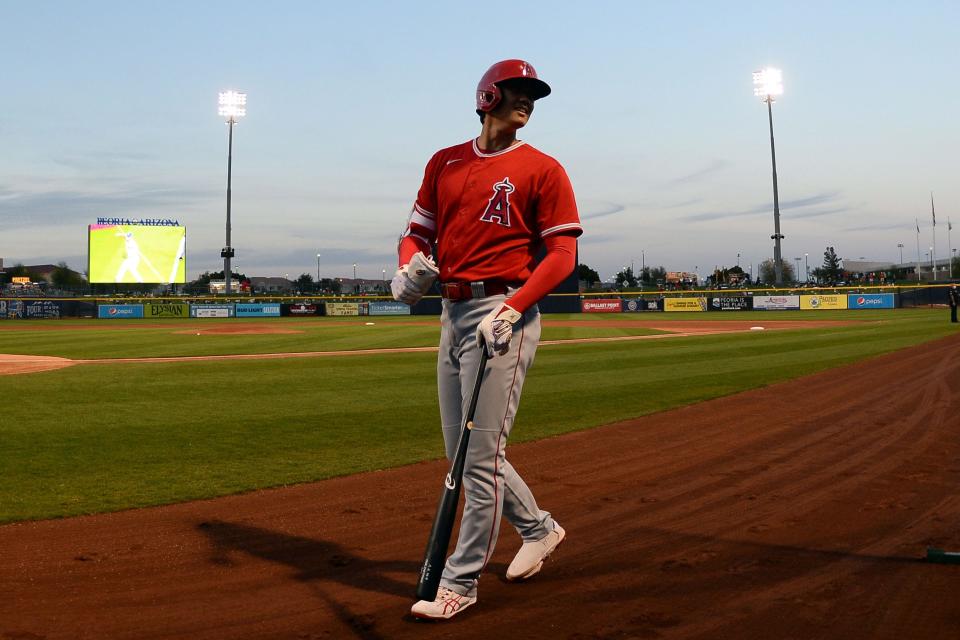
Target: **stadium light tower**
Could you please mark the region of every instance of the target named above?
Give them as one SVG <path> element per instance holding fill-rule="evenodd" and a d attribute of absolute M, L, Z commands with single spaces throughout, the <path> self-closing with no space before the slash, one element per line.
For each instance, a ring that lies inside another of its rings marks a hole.
<path fill-rule="evenodd" d="M 229 295 L 231 291 L 231 260 L 234 255 L 234 250 L 231 245 L 231 190 L 232 168 L 232 150 L 233 128 L 238 119 L 246 115 L 246 94 L 231 90 L 219 93 L 219 115 L 226 118 L 229 130 L 228 145 L 228 166 L 226 212 L 226 232 L 225 247 L 221 252 L 224 262 L 225 294 Z"/>
<path fill-rule="evenodd" d="M 782 78 L 782 71 L 771 66 L 753 73 L 754 94 L 767 104 L 768 109 L 773 182 L 775 234 L 770 238 L 775 240 L 774 254 L 775 268 L 775 284 L 782 284 L 783 276 L 781 249 L 781 241 L 784 237 L 780 231 L 780 222 L 777 178 L 772 111 L 772 106 L 776 96 L 782 95 L 783 91 Z"/>

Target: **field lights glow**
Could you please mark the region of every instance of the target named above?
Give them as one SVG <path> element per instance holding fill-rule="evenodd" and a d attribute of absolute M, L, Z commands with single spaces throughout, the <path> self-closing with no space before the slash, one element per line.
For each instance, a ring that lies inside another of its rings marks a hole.
<path fill-rule="evenodd" d="M 760 97 L 764 100 L 768 99 L 773 100 L 773 96 L 783 95 L 782 71 L 779 69 L 768 67 L 764 69 L 753 73 L 754 95 Z"/>
<path fill-rule="evenodd" d="M 219 115 L 230 120 L 235 120 L 246 115 L 246 103 L 247 97 L 245 93 L 238 92 L 232 90 L 219 93 Z"/>

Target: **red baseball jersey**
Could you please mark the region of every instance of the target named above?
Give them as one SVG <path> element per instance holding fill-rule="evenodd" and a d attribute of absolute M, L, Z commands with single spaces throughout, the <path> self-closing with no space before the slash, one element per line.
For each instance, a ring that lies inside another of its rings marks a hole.
<path fill-rule="evenodd" d="M 435 241 L 441 281 L 475 281 L 499 279 L 511 282 L 525 282 L 535 266 L 535 255 L 544 238 L 554 234 L 580 235 L 582 231 L 572 186 L 565 171 L 558 161 L 522 142 L 495 153 L 483 153 L 474 140 L 438 152 L 429 160 L 406 233 L 429 244 Z"/>

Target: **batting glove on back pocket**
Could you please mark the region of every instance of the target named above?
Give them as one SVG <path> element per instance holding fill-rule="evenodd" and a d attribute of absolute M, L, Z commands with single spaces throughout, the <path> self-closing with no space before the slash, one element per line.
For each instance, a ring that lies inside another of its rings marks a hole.
<path fill-rule="evenodd" d="M 506 304 L 502 304 L 482 320 L 477 330 L 477 338 L 478 346 L 487 350 L 488 356 L 504 355 L 509 349 L 513 331 L 513 325 L 521 319 L 522 314 Z"/>

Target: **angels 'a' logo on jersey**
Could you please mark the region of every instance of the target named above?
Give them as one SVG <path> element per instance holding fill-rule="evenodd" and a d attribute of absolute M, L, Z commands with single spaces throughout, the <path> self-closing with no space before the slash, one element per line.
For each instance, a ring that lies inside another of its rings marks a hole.
<path fill-rule="evenodd" d="M 515 192 L 515 186 L 511 184 L 507 176 L 503 180 L 493 185 L 494 193 L 490 199 L 486 208 L 480 219 L 485 222 L 497 223 L 506 227 L 511 227 L 511 215 L 509 194 Z"/>

